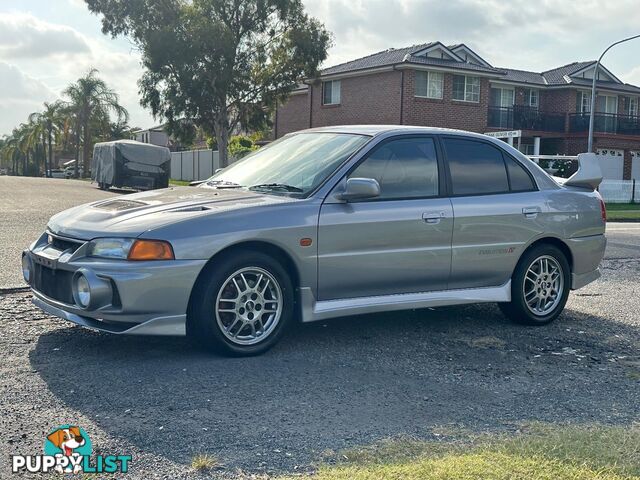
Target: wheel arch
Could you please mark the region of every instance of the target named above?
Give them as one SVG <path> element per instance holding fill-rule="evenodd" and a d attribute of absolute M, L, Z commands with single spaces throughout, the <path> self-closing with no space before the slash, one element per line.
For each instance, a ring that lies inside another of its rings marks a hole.
<path fill-rule="evenodd" d="M 560 251 L 561 250 L 567 260 L 570 268 L 570 272 L 573 272 L 574 266 L 574 262 L 573 255 L 570 248 L 564 241 L 557 237 L 548 236 L 537 239 L 527 246 L 522 253 L 518 262 L 519 263 L 522 258 L 527 252 L 536 247 L 543 244 L 556 246 Z"/>
<path fill-rule="evenodd" d="M 187 311 L 188 317 L 191 312 L 194 297 L 203 284 L 202 279 L 214 268 L 217 260 L 226 256 L 236 254 L 243 251 L 261 252 L 269 256 L 275 260 L 290 274 L 290 278 L 293 285 L 296 309 L 299 309 L 300 303 L 298 297 L 298 292 L 300 284 L 300 273 L 292 257 L 282 248 L 270 242 L 259 240 L 248 240 L 227 246 L 212 256 L 203 267 L 197 277 L 190 294 Z"/>

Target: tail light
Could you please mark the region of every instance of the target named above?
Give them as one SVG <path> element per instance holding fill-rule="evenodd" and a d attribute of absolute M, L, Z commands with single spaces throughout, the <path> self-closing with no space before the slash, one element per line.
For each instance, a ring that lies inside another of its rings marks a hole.
<path fill-rule="evenodd" d="M 606 223 L 607 219 L 606 206 L 604 200 L 601 198 L 599 199 L 600 203 L 601 215 L 602 221 Z"/>

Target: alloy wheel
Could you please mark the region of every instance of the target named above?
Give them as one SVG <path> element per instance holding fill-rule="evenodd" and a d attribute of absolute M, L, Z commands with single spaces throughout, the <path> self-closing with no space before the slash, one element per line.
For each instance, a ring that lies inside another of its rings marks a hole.
<path fill-rule="evenodd" d="M 552 312 L 561 301 L 564 288 L 564 276 L 562 268 L 559 262 L 553 256 L 545 255 L 537 258 L 531 263 L 525 274 L 523 285 L 523 292 L 525 303 L 530 312 L 537 316 L 545 316 Z"/>
<path fill-rule="evenodd" d="M 216 298 L 215 314 L 217 323 L 223 334 L 230 342 L 240 345 L 254 345 L 264 340 L 274 331 L 280 320 L 283 308 L 283 297 L 281 288 L 274 276 L 267 271 L 259 267 L 247 267 L 235 272 L 226 279 Z"/>

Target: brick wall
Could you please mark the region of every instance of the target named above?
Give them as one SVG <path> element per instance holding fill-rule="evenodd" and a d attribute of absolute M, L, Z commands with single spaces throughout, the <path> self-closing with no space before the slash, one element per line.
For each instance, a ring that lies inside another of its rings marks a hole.
<path fill-rule="evenodd" d="M 286 134 L 309 127 L 309 103 L 308 92 L 295 94 L 290 96 L 284 105 L 278 107 L 276 121 L 275 136 L 279 138 Z"/>
<path fill-rule="evenodd" d="M 480 103 L 475 103 L 452 100 L 453 75 L 445 72 L 443 82 L 443 99 L 432 99 L 415 97 L 415 71 L 405 70 L 405 78 L 403 123 L 407 125 L 428 126 L 460 129 L 483 133 L 487 131 L 487 121 L 489 98 L 489 83 L 487 79 L 481 77 Z"/>
<path fill-rule="evenodd" d="M 330 125 L 357 124 L 400 124 L 401 73 L 397 71 L 390 71 L 361 76 L 341 79 L 341 103 L 337 105 L 322 105 L 322 86 L 320 82 L 313 85 L 313 101 L 312 126 L 317 127 Z"/>
<path fill-rule="evenodd" d="M 576 109 L 577 93 L 575 89 L 555 89 L 553 90 L 548 90 L 541 92 L 540 99 L 540 109 L 545 112 L 552 113 L 575 113 Z"/>

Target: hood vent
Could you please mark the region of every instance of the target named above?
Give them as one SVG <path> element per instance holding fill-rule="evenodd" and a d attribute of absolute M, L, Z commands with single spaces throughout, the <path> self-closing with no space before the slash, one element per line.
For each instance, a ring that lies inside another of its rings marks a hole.
<path fill-rule="evenodd" d="M 171 210 L 171 212 L 191 212 L 206 211 L 211 210 L 209 207 L 201 205 L 198 205 L 194 206 L 190 206 L 182 208 Z"/>
<path fill-rule="evenodd" d="M 136 201 L 123 199 L 118 199 L 112 200 L 93 206 L 95 208 L 108 211 L 119 211 L 132 209 L 146 206 L 147 204 L 143 202 Z"/>

